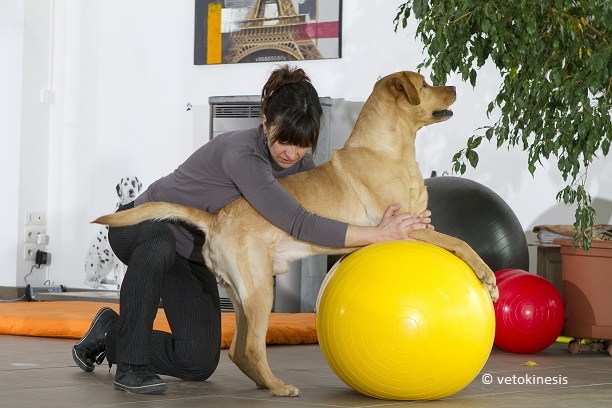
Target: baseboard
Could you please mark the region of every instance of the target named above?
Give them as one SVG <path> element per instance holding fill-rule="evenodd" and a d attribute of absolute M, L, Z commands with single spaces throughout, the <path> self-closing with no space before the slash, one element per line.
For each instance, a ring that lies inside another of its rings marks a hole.
<path fill-rule="evenodd" d="M 0 300 L 10 300 L 21 299 L 25 300 L 25 287 L 6 287 L 0 286 Z"/>

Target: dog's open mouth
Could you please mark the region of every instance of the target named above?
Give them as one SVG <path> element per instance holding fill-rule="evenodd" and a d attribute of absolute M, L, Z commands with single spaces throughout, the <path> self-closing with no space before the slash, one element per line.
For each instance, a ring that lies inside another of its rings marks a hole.
<path fill-rule="evenodd" d="M 436 118 L 448 118 L 453 116 L 453 112 L 450 110 L 438 110 L 440 111 L 435 111 L 433 112 L 433 116 Z"/>

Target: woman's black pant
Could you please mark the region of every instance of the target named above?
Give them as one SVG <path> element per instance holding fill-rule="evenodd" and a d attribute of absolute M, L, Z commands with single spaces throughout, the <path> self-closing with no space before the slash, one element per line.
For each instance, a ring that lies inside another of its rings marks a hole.
<path fill-rule="evenodd" d="M 112 327 L 107 336 L 106 353 L 109 362 L 149 366 L 152 372 L 188 380 L 205 380 L 213 373 L 219 363 L 221 332 L 221 320 L 218 287 L 215 278 L 205 265 L 187 260 L 175 251 L 176 243 L 174 235 L 166 223 L 147 221 L 130 227 L 112 227 L 109 231 L 109 241 L 114 252 L 122 262 L 128 266 L 120 291 L 120 316 L 117 324 Z M 172 334 L 152 329 L 161 300 Z M 132 207 L 126 204 L 121 210 Z"/>

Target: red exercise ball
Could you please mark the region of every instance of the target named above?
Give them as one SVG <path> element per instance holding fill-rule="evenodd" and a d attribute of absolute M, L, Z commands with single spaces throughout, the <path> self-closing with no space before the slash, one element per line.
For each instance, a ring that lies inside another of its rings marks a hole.
<path fill-rule="evenodd" d="M 496 283 L 499 285 L 505 279 L 518 273 L 526 273 L 526 272 L 520 269 L 503 269 L 495 272 L 496 279 Z"/>
<path fill-rule="evenodd" d="M 524 354 L 536 353 L 549 347 L 560 336 L 564 322 L 564 305 L 561 295 L 551 282 L 537 275 L 521 270 L 504 270 L 496 272 L 497 282 L 500 294 L 499 300 L 494 305 L 496 320 L 496 329 L 494 345 L 506 351 Z"/>

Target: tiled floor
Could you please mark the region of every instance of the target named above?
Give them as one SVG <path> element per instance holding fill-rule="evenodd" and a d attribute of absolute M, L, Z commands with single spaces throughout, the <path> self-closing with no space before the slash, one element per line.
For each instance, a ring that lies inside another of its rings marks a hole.
<path fill-rule="evenodd" d="M 85 407 L 89 408 L 106 407 L 247 407 L 251 408 L 276 407 L 398 407 L 411 406 L 417 402 L 376 400 L 354 392 L 338 379 L 328 366 L 317 345 L 272 346 L 267 349 L 271 367 L 280 378 L 299 387 L 302 395 L 292 398 L 271 397 L 267 390 L 258 390 L 228 359 L 227 350 L 223 350 L 220 366 L 214 375 L 206 382 L 188 382 L 166 377 L 168 394 L 153 396 L 137 396 L 113 389 L 114 368 L 109 374 L 107 366 L 98 366 L 93 373 L 84 373 L 74 365 L 70 353 L 74 340 L 8 336 L 0 336 L 0 407 Z M 592 352 L 587 349 L 577 356 L 568 353 L 566 344 L 555 344 L 545 351 L 532 355 L 517 355 L 494 349 L 482 372 L 462 391 L 447 399 L 425 402 L 427 407 L 556 407 L 588 408 L 612 407 L 612 357 L 602 353 Z M 520 377 L 567 377 L 567 385 L 499 385 L 496 379 L 514 376 L 517 383 Z M 484 373 L 492 375 L 493 385 L 483 385 Z M 539 366 L 529 367 L 521 364 L 533 360 Z"/>

